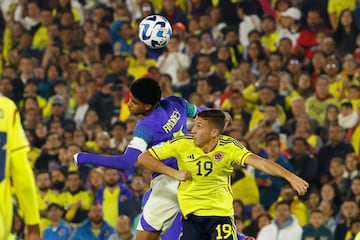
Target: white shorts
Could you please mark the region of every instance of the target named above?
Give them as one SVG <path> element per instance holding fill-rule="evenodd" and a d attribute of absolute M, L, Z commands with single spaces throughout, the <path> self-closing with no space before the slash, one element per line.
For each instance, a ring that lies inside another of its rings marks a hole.
<path fill-rule="evenodd" d="M 145 204 L 143 210 L 137 229 L 143 231 L 156 231 L 165 232 L 169 229 L 180 210 L 179 207 L 177 197 L 177 192 L 179 181 L 173 178 L 163 174 L 161 174 L 151 181 L 151 192 L 149 198 Z"/>

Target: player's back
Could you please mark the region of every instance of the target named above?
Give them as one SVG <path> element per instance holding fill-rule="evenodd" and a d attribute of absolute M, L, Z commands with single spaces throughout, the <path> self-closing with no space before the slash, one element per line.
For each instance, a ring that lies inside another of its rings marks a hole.
<path fill-rule="evenodd" d="M 28 143 L 23 132 L 23 131 L 19 133 L 14 131 L 16 124 L 21 124 L 16 120 L 19 118 L 19 114 L 16 105 L 9 99 L 0 95 L 0 239 L 6 239 L 2 238 L 8 234 L 7 232 L 10 228 L 12 221 L 12 211 L 11 190 L 10 169 L 14 163 L 10 162 L 12 158 L 10 156 L 13 152 L 24 148 L 28 149 Z"/>
<path fill-rule="evenodd" d="M 179 97 L 171 96 L 160 100 L 156 107 L 149 115 L 142 119 L 138 121 L 137 125 L 134 131 L 134 137 L 138 136 L 145 140 L 148 148 L 161 142 L 164 142 L 178 136 L 181 136 L 188 133 L 187 127 L 186 125 L 188 116 L 194 117 L 196 114 L 196 108 L 192 109 L 189 109 L 186 104 L 185 100 Z M 177 166 L 175 158 L 168 161 L 164 161 L 165 164 L 175 167 Z"/>

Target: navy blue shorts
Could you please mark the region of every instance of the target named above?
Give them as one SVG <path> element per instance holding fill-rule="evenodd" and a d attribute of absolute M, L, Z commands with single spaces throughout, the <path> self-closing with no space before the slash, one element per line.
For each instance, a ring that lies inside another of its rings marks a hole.
<path fill-rule="evenodd" d="M 190 214 L 187 218 L 182 220 L 182 226 L 183 228 L 182 233 L 181 240 L 237 240 L 236 228 L 234 222 L 233 216 L 226 217 L 210 216 L 196 216 Z"/>

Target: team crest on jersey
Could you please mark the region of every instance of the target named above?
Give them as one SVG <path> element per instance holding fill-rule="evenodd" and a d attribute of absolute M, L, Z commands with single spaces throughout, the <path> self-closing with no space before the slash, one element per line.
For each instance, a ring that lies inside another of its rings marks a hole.
<path fill-rule="evenodd" d="M 224 157 L 224 153 L 220 152 L 216 152 L 213 156 L 213 158 L 215 161 L 219 161 L 223 159 Z"/>
<path fill-rule="evenodd" d="M 63 236 L 65 234 L 65 230 L 63 229 L 62 229 L 58 232 L 59 236 Z"/>

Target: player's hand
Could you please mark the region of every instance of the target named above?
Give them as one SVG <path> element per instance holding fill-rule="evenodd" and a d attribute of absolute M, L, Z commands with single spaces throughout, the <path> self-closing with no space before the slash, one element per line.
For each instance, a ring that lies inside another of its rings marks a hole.
<path fill-rule="evenodd" d="M 180 181 L 192 180 L 191 179 L 193 178 L 191 176 L 191 172 L 187 170 L 179 170 L 175 176 L 176 179 Z"/>
<path fill-rule="evenodd" d="M 299 195 L 304 195 L 307 191 L 309 187 L 309 185 L 306 181 L 299 177 L 293 174 L 292 177 L 289 182 L 290 182 L 291 186 L 297 191 Z"/>
<path fill-rule="evenodd" d="M 25 229 L 25 240 L 39 240 L 40 238 L 40 230 L 39 225 L 27 225 Z"/>

